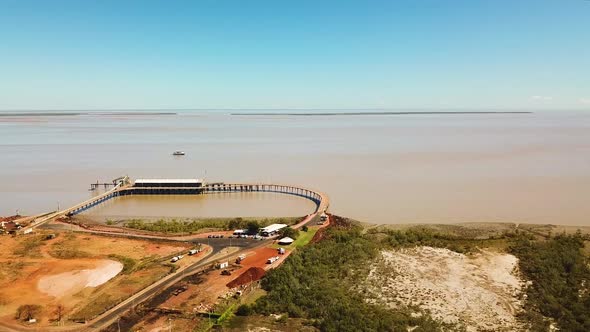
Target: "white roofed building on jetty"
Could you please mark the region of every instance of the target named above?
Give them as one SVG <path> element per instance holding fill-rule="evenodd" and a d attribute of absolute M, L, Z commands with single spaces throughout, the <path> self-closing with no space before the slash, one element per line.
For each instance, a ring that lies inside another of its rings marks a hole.
<path fill-rule="evenodd" d="M 137 179 L 134 183 L 133 187 L 203 187 L 203 180 L 199 179 Z"/>

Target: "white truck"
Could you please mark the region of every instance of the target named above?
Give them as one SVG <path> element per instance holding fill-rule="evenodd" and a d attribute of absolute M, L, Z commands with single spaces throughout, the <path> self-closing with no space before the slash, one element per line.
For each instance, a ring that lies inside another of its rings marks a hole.
<path fill-rule="evenodd" d="M 278 256 L 273 256 L 275 257 L 271 257 L 267 260 L 267 264 L 271 264 L 275 262 L 281 258 Z"/>
<path fill-rule="evenodd" d="M 194 255 L 200 252 L 202 250 L 198 249 L 191 249 L 190 251 L 189 249 L 188 255 Z"/>
<path fill-rule="evenodd" d="M 238 256 L 236 260 L 236 264 L 237 262 L 238 264 L 246 258 L 246 255 L 244 254 L 242 254 Z"/>
<path fill-rule="evenodd" d="M 227 262 L 219 262 L 216 264 L 216 268 L 219 269 L 223 269 L 228 267 L 229 266 L 229 262 L 225 261 Z"/>
<path fill-rule="evenodd" d="M 180 255 L 173 257 L 171 260 L 172 263 L 176 262 L 184 257 L 183 255 Z"/>
<path fill-rule="evenodd" d="M 320 219 L 317 223 L 318 225 L 322 225 L 328 220 L 328 216 L 324 213 L 322 213 L 320 217 Z"/>

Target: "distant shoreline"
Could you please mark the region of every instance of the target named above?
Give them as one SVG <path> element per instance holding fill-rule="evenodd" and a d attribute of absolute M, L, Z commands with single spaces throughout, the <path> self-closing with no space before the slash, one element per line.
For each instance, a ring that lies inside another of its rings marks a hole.
<path fill-rule="evenodd" d="M 474 115 L 497 114 L 531 114 L 534 112 L 528 111 L 442 111 L 438 112 L 434 111 L 398 112 L 382 111 L 384 112 L 335 112 L 305 113 L 280 113 L 276 112 L 270 113 L 271 112 L 259 113 L 231 113 L 232 116 L 343 116 L 386 115 Z"/>
<path fill-rule="evenodd" d="M 345 111 L 297 112 L 280 112 L 272 111 L 270 112 L 240 112 L 228 113 L 232 116 L 368 116 L 391 115 L 475 115 L 516 114 L 532 114 L 534 111 L 369 111 L 365 112 L 359 111 L 349 112 Z M 73 111 L 26 111 L 20 112 L 16 111 L 10 112 L 4 112 L 0 111 L 0 117 L 52 117 L 75 116 L 144 116 L 148 115 L 155 116 L 180 115 L 176 112 L 152 111 L 83 111 L 79 112 Z"/>
<path fill-rule="evenodd" d="M 34 116 L 52 117 L 63 116 L 71 116 L 94 115 L 107 115 L 130 116 L 153 115 L 178 115 L 174 112 L 119 112 L 111 111 L 113 112 L 14 112 L 6 113 L 0 112 L 0 117 L 11 117 Z"/>

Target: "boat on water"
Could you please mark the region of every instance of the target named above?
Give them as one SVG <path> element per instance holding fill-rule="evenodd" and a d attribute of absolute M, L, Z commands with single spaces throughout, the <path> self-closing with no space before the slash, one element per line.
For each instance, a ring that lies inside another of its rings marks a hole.
<path fill-rule="evenodd" d="M 185 152 L 183 151 L 174 151 L 172 155 L 177 156 L 184 156 L 185 154 Z"/>

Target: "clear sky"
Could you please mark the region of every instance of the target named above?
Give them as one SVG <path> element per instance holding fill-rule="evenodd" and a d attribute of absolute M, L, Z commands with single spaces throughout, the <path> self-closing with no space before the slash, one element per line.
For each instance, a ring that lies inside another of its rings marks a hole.
<path fill-rule="evenodd" d="M 191 1 L 53 1 L 0 0 L 0 110 L 53 109 L 228 108 L 327 108 L 450 109 L 454 108 L 549 109 L 590 109 L 590 0 L 421 0 L 351 1 L 347 0 Z"/>

